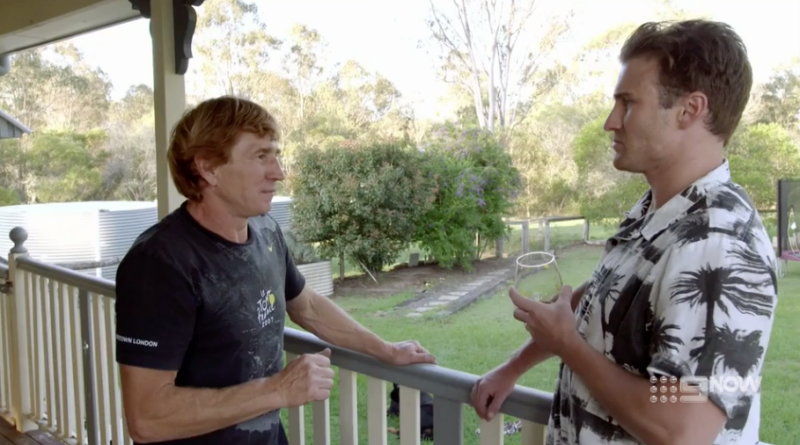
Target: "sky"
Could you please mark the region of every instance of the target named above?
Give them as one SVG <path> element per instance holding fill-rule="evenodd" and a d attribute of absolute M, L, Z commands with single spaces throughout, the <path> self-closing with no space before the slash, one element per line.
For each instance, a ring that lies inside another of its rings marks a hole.
<path fill-rule="evenodd" d="M 429 16 L 430 0 L 294 0 L 290 2 L 259 2 L 259 11 L 269 34 L 284 38 L 292 24 L 302 23 L 318 30 L 328 43 L 328 58 L 332 61 L 356 60 L 369 70 L 378 71 L 394 83 L 406 99 L 411 101 L 420 117 L 434 117 L 441 106 L 439 98 L 448 92 L 437 76 L 435 50 L 425 21 Z M 774 69 L 800 56 L 800 0 L 733 1 L 729 0 L 672 0 L 675 5 L 693 14 L 707 14 L 734 27 L 747 45 L 757 83 L 765 81 Z M 131 85 L 144 84 L 152 86 L 152 54 L 148 20 L 141 19 L 72 39 L 89 63 L 105 71 L 114 85 L 114 97 L 119 98 Z M 536 0 L 545 8 L 572 8 L 575 13 L 569 42 L 559 47 L 562 57 L 568 57 L 583 43 L 615 25 L 630 21 L 641 22 L 654 19 L 656 14 L 649 1 L 642 0 L 543 0 Z M 437 4 L 450 5 L 450 0 L 436 0 Z M 199 6 L 197 14 L 202 14 L 203 6 Z M 189 63 L 197 63 L 197 57 Z"/>

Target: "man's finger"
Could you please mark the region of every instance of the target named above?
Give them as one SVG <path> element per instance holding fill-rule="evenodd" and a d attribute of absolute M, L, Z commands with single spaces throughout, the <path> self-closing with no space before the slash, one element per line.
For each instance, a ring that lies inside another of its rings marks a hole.
<path fill-rule="evenodd" d="M 514 305 L 519 308 L 527 312 L 539 310 L 542 303 L 525 297 L 518 293 L 515 288 L 511 287 L 509 291 L 509 294 Z"/>
<path fill-rule="evenodd" d="M 490 394 L 486 390 L 478 389 L 474 399 L 474 407 L 477 413 L 480 418 L 486 418 L 486 412 L 489 398 Z"/>
<path fill-rule="evenodd" d="M 533 319 L 530 313 L 527 312 L 520 309 L 516 309 L 513 314 L 514 318 L 517 320 L 526 324 L 533 324 Z"/>
<path fill-rule="evenodd" d="M 418 343 L 416 345 L 416 352 L 425 353 L 429 353 L 429 351 Z"/>
<path fill-rule="evenodd" d="M 436 361 L 435 357 L 431 354 L 427 352 L 423 352 L 425 353 L 417 353 L 416 356 L 419 359 L 417 360 L 426 363 L 436 363 Z"/>
<path fill-rule="evenodd" d="M 566 303 L 571 303 L 572 296 L 573 292 L 571 287 L 568 285 L 564 285 L 561 289 L 558 296 L 558 300 L 561 301 L 565 300 L 568 302 Z"/>
<path fill-rule="evenodd" d="M 492 420 L 498 412 L 504 400 L 496 394 L 491 402 L 486 409 L 486 416 L 487 420 Z"/>
<path fill-rule="evenodd" d="M 533 326 L 529 324 L 525 324 L 525 328 L 528 333 L 532 336 L 534 336 Z"/>

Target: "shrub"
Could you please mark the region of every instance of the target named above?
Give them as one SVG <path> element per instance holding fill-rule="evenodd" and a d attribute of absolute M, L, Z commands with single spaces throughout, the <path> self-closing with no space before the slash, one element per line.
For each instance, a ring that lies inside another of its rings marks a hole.
<path fill-rule="evenodd" d="M 293 231 L 289 230 L 284 232 L 284 238 L 286 242 L 288 250 L 289 250 L 296 265 L 300 265 L 309 264 L 322 261 L 316 253 L 314 247 L 299 240 L 297 238 Z"/>
<path fill-rule="evenodd" d="M 387 141 L 357 142 L 347 141 L 339 147 L 327 150 L 307 149 L 298 152 L 293 165 L 294 177 L 291 187 L 293 198 L 293 227 L 299 239 L 308 243 L 318 243 L 319 255 L 331 257 L 343 254 L 355 260 L 369 271 L 376 271 L 394 263 L 397 257 L 411 242 L 422 217 L 432 206 L 431 181 L 423 175 L 423 154 L 399 141 Z"/>
<path fill-rule="evenodd" d="M 423 218 L 424 224 L 417 227 L 415 238 L 422 248 L 427 249 L 443 267 L 449 268 L 456 264 L 470 270 L 472 260 L 479 256 L 485 247 L 492 244 L 507 233 L 507 227 L 502 217 L 511 211 L 520 186 L 520 175 L 513 166 L 511 158 L 490 133 L 477 130 L 464 130 L 452 125 L 440 127 L 427 149 L 424 175 L 434 181 L 434 205 L 428 209 Z"/>
<path fill-rule="evenodd" d="M 592 223 L 598 223 L 609 219 L 615 225 L 622 221 L 625 212 L 630 210 L 648 189 L 648 185 L 643 176 L 617 170 L 613 165 L 614 153 L 612 149 L 613 139 L 612 135 L 604 130 L 605 116 L 601 115 L 584 125 L 573 141 L 573 155 L 578 171 L 576 188 L 580 214 Z"/>

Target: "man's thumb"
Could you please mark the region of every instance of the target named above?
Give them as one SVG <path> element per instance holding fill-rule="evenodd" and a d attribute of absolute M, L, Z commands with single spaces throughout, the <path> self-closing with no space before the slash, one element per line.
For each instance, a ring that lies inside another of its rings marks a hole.
<path fill-rule="evenodd" d="M 318 353 L 318 354 L 323 355 L 329 358 L 330 358 L 331 354 L 331 350 L 329 348 L 325 348 L 324 350 Z"/>

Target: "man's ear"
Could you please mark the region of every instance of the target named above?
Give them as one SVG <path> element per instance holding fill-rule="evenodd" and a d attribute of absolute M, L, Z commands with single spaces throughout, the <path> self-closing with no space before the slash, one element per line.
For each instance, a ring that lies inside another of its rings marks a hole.
<path fill-rule="evenodd" d="M 210 161 L 201 157 L 196 157 L 194 161 L 195 168 L 198 173 L 211 187 L 215 187 L 217 184 L 217 179 L 216 175 L 217 167 L 213 165 Z"/>
<path fill-rule="evenodd" d="M 701 92 L 691 92 L 680 100 L 680 106 L 679 113 L 677 117 L 680 128 L 685 129 L 689 127 L 698 121 L 704 122 L 709 111 L 708 106 L 708 99 L 706 95 Z"/>

